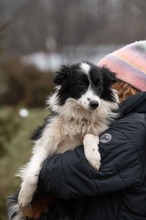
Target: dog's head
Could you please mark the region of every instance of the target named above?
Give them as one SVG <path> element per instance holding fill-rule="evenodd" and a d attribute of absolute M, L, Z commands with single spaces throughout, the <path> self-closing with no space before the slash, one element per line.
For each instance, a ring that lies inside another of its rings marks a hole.
<path fill-rule="evenodd" d="M 104 67 L 99 67 L 95 65 L 88 62 L 81 62 L 83 63 L 79 63 L 72 65 L 66 65 L 62 66 L 60 70 L 57 74 L 54 80 L 54 82 L 57 86 L 57 90 L 53 97 L 52 98 L 51 103 L 51 107 L 55 104 L 59 105 L 60 107 L 64 105 L 68 100 L 71 100 L 80 106 L 89 111 L 92 111 L 100 107 L 101 99 L 112 102 L 116 102 L 117 101 L 117 97 L 115 96 L 114 92 L 111 88 L 112 84 L 116 82 L 116 74 L 110 71 L 108 68 Z"/>
<path fill-rule="evenodd" d="M 70 109 L 67 111 L 74 111 L 74 109 L 81 109 L 84 111 L 93 112 L 99 109 L 103 102 L 106 103 L 110 103 L 110 109 L 112 109 L 112 103 L 117 103 L 118 101 L 117 95 L 115 91 L 111 87 L 113 83 L 117 81 L 115 73 L 111 72 L 108 68 L 104 67 L 99 67 L 95 65 L 88 62 L 82 62 L 72 65 L 66 65 L 62 66 L 60 70 L 57 73 L 55 77 L 54 82 L 57 86 L 56 87 L 56 92 L 49 98 L 48 103 L 51 109 L 55 112 L 61 114 L 65 113 L 67 108 Z"/>

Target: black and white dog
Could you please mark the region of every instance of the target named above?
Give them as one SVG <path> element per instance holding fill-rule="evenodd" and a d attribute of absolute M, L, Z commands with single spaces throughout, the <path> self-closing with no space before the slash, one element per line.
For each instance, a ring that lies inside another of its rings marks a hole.
<path fill-rule="evenodd" d="M 100 154 L 98 150 L 99 135 L 108 128 L 110 124 L 114 121 L 117 116 L 118 104 L 118 99 L 117 92 L 110 86 L 117 81 L 115 74 L 105 67 L 99 67 L 88 62 L 83 62 L 72 65 L 64 65 L 57 74 L 53 82 L 57 85 L 55 91 L 48 99 L 47 103 L 54 114 L 46 120 L 43 126 L 38 129 L 34 136 L 35 144 L 30 162 L 23 168 L 19 171 L 18 175 L 22 178 L 22 183 L 18 198 L 18 204 L 9 205 L 9 220 L 19 220 L 23 218 L 17 207 L 25 207 L 31 202 L 36 189 L 40 170 L 45 159 L 50 155 L 57 153 L 62 153 L 69 149 L 73 149 L 83 143 L 85 156 L 92 167 L 99 170 L 100 166 Z M 17 211 L 17 215 L 13 215 L 15 211 Z"/>

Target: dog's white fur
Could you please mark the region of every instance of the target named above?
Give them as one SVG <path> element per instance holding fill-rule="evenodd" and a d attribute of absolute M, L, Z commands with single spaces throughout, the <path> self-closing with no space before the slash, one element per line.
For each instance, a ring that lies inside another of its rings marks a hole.
<path fill-rule="evenodd" d="M 90 68 L 91 68 L 90 65 L 89 65 L 86 63 L 82 62 L 80 66 L 85 73 L 88 74 L 89 74 Z"/>

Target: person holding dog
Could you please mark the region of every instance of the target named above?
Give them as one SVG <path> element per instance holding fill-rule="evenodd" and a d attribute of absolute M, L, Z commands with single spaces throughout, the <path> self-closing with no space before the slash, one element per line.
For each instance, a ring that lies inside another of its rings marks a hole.
<path fill-rule="evenodd" d="M 72 215 L 70 218 L 55 218 L 58 219 L 95 220 L 142 220 L 146 219 L 146 132 L 146 41 L 139 41 L 128 45 L 104 57 L 98 64 L 100 66 L 105 66 L 117 74 L 118 82 L 113 86 L 118 92 L 120 100 L 120 115 L 118 120 L 111 125 L 111 127 L 100 136 L 100 140 L 99 147 L 101 155 L 101 166 L 98 172 L 88 164 L 83 151 L 83 147 L 78 147 L 72 151 L 68 151 L 63 154 L 55 155 L 44 162 L 40 175 L 38 186 L 38 191 L 49 194 L 53 194 L 62 199 L 62 202 L 73 205 L 69 210 Z M 48 218 L 45 219 L 50 219 L 48 210 Z"/>

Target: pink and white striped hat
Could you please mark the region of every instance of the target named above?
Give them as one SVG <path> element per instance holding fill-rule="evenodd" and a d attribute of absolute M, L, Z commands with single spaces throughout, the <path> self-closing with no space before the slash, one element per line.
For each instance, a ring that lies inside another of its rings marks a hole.
<path fill-rule="evenodd" d="M 99 61 L 98 66 L 105 66 L 109 68 L 109 69 L 117 74 L 117 78 L 129 84 L 140 91 L 146 91 L 146 40 L 142 41 L 138 41 L 128 45 L 124 47 L 109 54 Z"/>

